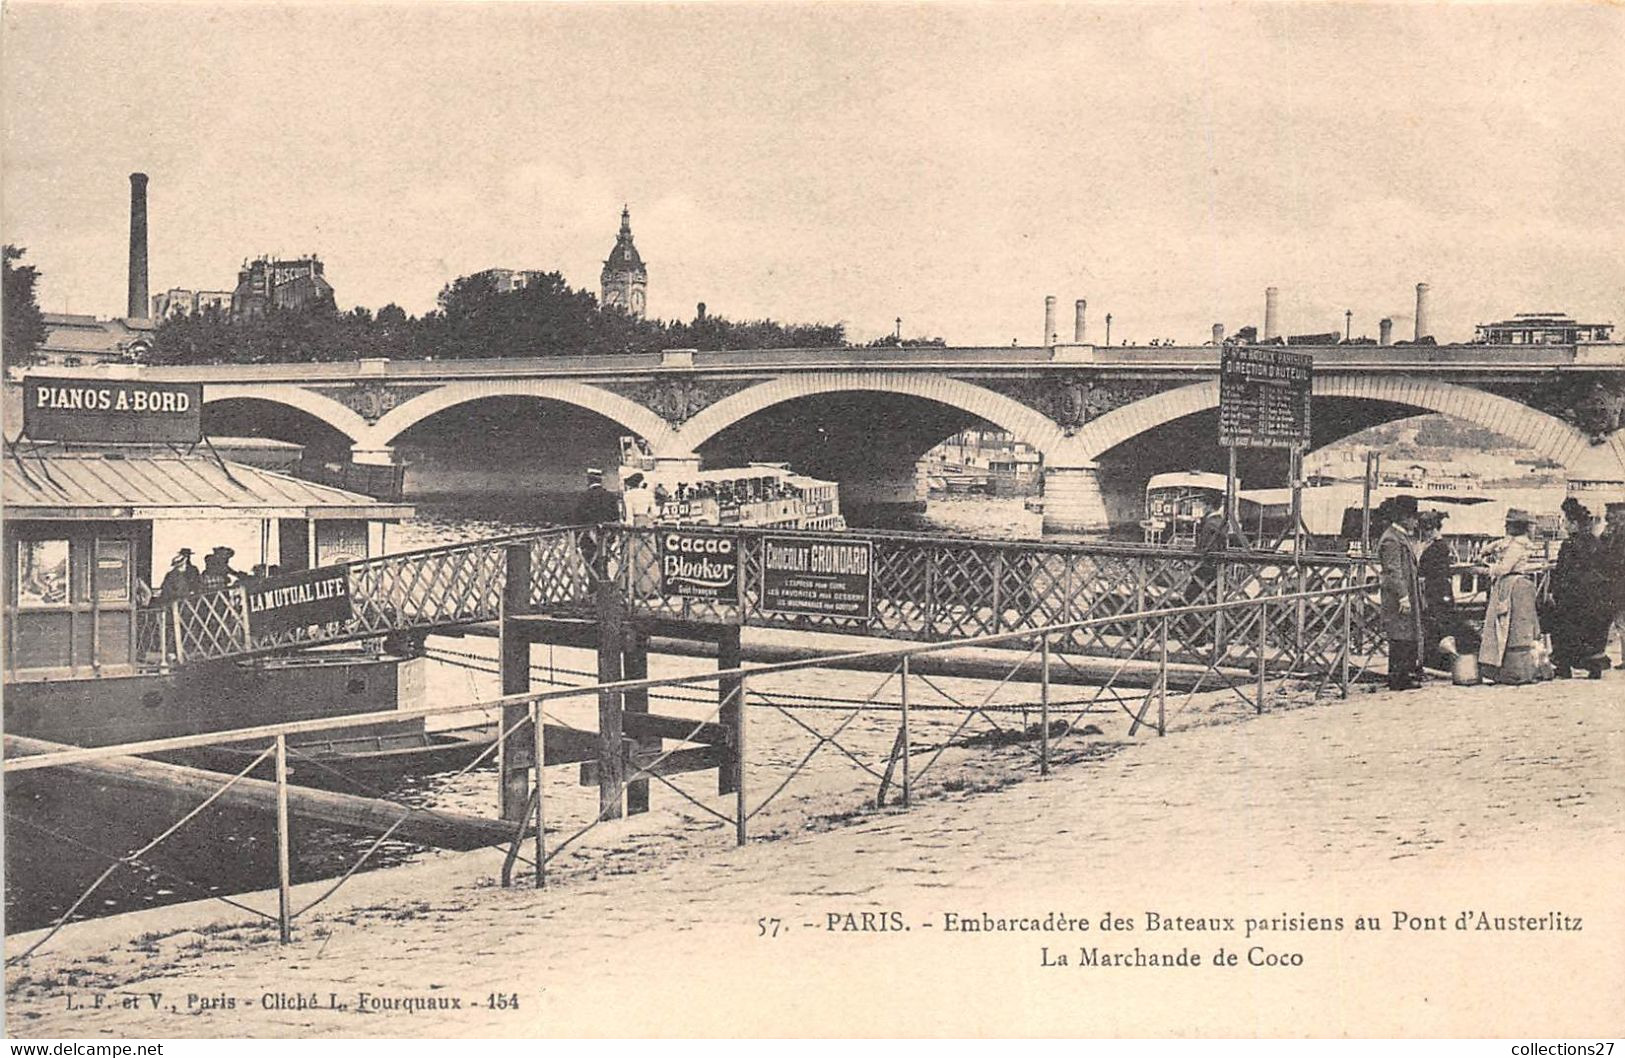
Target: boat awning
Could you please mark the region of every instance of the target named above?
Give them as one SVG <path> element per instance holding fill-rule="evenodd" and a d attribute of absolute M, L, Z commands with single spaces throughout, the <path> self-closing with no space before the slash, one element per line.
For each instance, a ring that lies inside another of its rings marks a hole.
<path fill-rule="evenodd" d="M 396 521 L 413 516 L 411 505 L 382 503 L 363 495 L 250 466 L 222 461 L 207 452 L 159 449 L 148 446 L 108 446 L 96 448 L 8 449 L 4 461 L 3 498 L 7 518 L 91 520 L 163 520 L 235 518 L 277 518 Z"/>

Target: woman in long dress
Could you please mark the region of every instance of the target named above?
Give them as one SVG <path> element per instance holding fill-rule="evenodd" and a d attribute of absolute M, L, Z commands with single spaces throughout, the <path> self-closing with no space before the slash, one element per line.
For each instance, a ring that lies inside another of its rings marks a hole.
<path fill-rule="evenodd" d="M 1497 684 L 1526 684 L 1542 678 L 1534 650 L 1542 635 L 1533 580 L 1528 573 L 1533 544 L 1528 536 L 1534 520 L 1526 511 L 1510 509 L 1506 517 L 1506 536 L 1485 548 L 1480 560 L 1491 583 L 1478 658 L 1483 675 Z"/>

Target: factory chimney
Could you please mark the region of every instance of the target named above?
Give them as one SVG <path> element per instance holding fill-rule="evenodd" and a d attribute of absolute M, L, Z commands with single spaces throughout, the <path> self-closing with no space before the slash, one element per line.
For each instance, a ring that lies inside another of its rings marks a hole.
<path fill-rule="evenodd" d="M 1384 317 L 1379 321 L 1379 346 L 1392 346 L 1392 341 L 1393 319 Z"/>
<path fill-rule="evenodd" d="M 1211 328 L 1212 344 L 1215 346 L 1221 346 L 1224 340 L 1225 330 L 1223 323 L 1214 323 Z"/>
<path fill-rule="evenodd" d="M 1086 343 L 1086 299 L 1078 299 L 1075 304 L 1074 342 L 1079 345 Z"/>
<path fill-rule="evenodd" d="M 131 188 L 127 318 L 149 319 L 148 282 L 147 199 L 146 194 L 148 178 L 145 173 L 130 173 Z"/>
<path fill-rule="evenodd" d="M 1263 333 L 1263 340 L 1267 341 L 1278 337 L 1279 332 L 1278 321 L 1278 288 L 1271 286 L 1266 288 L 1266 300 Z"/>
<path fill-rule="evenodd" d="M 1418 283 L 1416 287 L 1415 332 L 1415 340 L 1419 341 L 1432 335 L 1431 324 L 1428 318 L 1429 302 L 1429 285 L 1425 283 Z"/>
<path fill-rule="evenodd" d="M 1053 345 L 1055 338 L 1055 313 L 1057 300 L 1054 295 L 1045 296 L 1045 306 L 1043 340 L 1042 344 L 1047 347 Z"/>

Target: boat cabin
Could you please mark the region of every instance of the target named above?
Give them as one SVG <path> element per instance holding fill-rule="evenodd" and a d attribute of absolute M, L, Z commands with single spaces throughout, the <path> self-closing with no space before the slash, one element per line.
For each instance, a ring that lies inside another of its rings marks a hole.
<path fill-rule="evenodd" d="M 165 445 L 22 442 L 9 446 L 3 460 L 5 675 L 7 682 L 120 675 L 164 663 L 162 651 L 153 658 L 140 641 L 143 620 L 174 557 L 189 548 L 200 571 L 211 551 L 229 549 L 228 565 L 239 574 L 268 576 L 368 557 L 383 552 L 385 525 L 410 516 L 412 509 L 252 466 L 228 462 L 203 449 L 182 450 Z"/>

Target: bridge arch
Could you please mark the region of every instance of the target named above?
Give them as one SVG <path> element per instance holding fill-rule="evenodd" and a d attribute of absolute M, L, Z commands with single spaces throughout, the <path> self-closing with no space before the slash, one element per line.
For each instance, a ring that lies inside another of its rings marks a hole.
<path fill-rule="evenodd" d="M 1019 401 L 966 381 L 922 372 L 841 371 L 794 373 L 761 382 L 706 407 L 675 432 L 674 439 L 681 451 L 692 452 L 723 430 L 762 410 L 800 398 L 842 392 L 891 394 L 912 397 L 952 407 L 984 420 L 1048 455 L 1062 439 L 1062 430 L 1043 414 Z"/>
<path fill-rule="evenodd" d="M 1568 468 L 1580 462 L 1590 443 L 1582 432 L 1564 421 L 1516 401 L 1467 386 L 1432 379 L 1371 374 L 1354 376 L 1322 376 L 1315 379 L 1312 393 L 1317 397 L 1376 401 L 1445 414 L 1504 435 Z M 1065 442 L 1064 452 L 1080 466 L 1095 462 L 1106 452 L 1142 433 L 1185 416 L 1215 409 L 1219 403 L 1219 381 L 1210 380 L 1166 391 L 1105 414 L 1086 425 Z"/>
<path fill-rule="evenodd" d="M 387 413 L 358 440 L 358 447 L 385 449 L 403 432 L 434 414 L 467 403 L 493 397 L 516 396 L 556 401 L 599 414 L 647 440 L 657 453 L 673 448 L 673 429 L 659 415 L 625 397 L 600 388 L 573 381 L 553 379 L 499 379 L 450 383 L 409 399 Z"/>
<path fill-rule="evenodd" d="M 209 383 L 204 386 L 203 400 L 205 405 L 232 400 L 257 401 L 284 405 L 306 413 L 348 437 L 353 444 L 367 435 L 369 427 L 365 419 L 353 410 L 335 399 L 297 385 L 285 384 L 233 384 Z"/>

